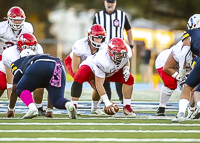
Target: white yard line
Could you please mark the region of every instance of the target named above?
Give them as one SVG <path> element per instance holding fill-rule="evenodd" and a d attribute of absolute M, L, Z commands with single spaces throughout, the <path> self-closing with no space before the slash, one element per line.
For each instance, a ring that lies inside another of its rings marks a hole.
<path fill-rule="evenodd" d="M 159 138 L 151 139 L 153 138 L 145 139 L 139 139 L 123 138 L 0 138 L 0 142 L 5 142 L 22 141 L 26 141 L 26 142 L 30 141 L 34 142 L 43 141 L 51 141 L 58 142 L 63 141 L 74 142 L 72 141 L 81 142 L 93 142 L 97 141 L 104 142 L 200 142 L 200 139 L 188 138 L 181 139 L 177 138 Z"/>
<path fill-rule="evenodd" d="M 79 125 L 84 126 L 82 125 L 91 126 L 102 126 L 100 125 L 109 126 L 107 125 L 114 126 L 200 126 L 200 124 L 184 124 L 176 123 L 178 124 L 174 123 L 170 124 L 160 123 L 0 123 L 0 125 L 26 125 L 24 126 L 30 125 L 28 126 L 32 125 L 36 125 L 40 126 L 45 125 L 46 127 L 46 125 L 48 126 L 52 125 L 50 126 L 55 125 L 53 126 L 62 125 L 77 125 L 77 126 Z"/>
<path fill-rule="evenodd" d="M 114 133 L 112 132 L 119 133 L 137 133 L 135 132 L 140 133 L 200 133 L 200 130 L 0 130 L 0 133 L 105 133 L 103 132 L 110 133 Z"/>

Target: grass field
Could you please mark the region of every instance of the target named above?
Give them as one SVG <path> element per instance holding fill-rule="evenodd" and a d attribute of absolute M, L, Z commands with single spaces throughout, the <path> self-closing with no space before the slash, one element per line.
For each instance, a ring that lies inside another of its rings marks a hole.
<path fill-rule="evenodd" d="M 24 120 L 20 118 L 23 114 L 20 109 L 27 111 L 27 107 L 21 105 L 17 105 L 16 108 L 17 113 L 15 119 L 5 119 L 7 104 L 5 94 L 0 103 L 0 110 L 3 110 L 0 115 L 0 142 L 28 143 L 29 142 L 46 143 L 71 142 L 75 143 L 86 142 L 84 143 L 90 142 L 101 143 L 106 142 L 110 143 L 131 142 L 161 142 L 165 143 L 172 142 L 176 143 L 187 142 L 200 142 L 200 120 L 187 120 L 182 123 L 172 123 L 171 120 L 177 114 L 177 104 L 180 92 L 175 92 L 172 96 L 169 102 L 175 104 L 168 104 L 165 117 L 156 117 L 155 115 L 158 104 L 159 96 L 159 91 L 134 91 L 132 100 L 133 102 L 132 107 L 137 114 L 137 118 L 132 118 L 122 115 L 122 106 L 120 106 L 120 112 L 113 116 L 98 116 L 92 115 L 89 111 L 90 105 L 81 104 L 80 107 L 83 114 L 78 116 L 78 119 L 74 120 L 69 119 L 65 112 L 59 113 L 55 110 L 53 119 L 46 119 L 43 117 L 39 116 L 33 119 L 28 119 Z M 91 93 L 91 91 L 84 91 L 81 101 L 84 103 L 89 102 Z M 115 91 L 113 91 L 113 100 L 117 102 L 117 97 Z M 66 92 L 66 96 L 69 97 L 69 92 Z M 87 101 L 83 101 L 85 98 Z"/>

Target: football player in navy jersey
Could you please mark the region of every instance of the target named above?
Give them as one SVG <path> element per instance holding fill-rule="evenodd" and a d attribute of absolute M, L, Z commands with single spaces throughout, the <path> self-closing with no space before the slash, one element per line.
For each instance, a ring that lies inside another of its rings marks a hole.
<path fill-rule="evenodd" d="M 193 54 L 194 54 L 199 57 L 200 55 L 200 14 L 195 14 L 189 18 L 187 25 L 188 30 L 183 34 L 183 39 L 182 37 L 183 45 L 181 52 L 181 56 L 180 57 L 181 59 L 179 63 L 179 74 L 182 79 L 182 83 L 185 84 L 180 96 L 179 105 L 179 111 L 177 114 L 175 119 L 172 119 L 172 122 L 181 122 L 185 120 L 185 112 L 187 107 L 189 103 L 190 98 L 190 92 L 196 87 L 194 94 L 194 101 L 195 99 L 197 109 L 196 110 L 193 114 L 193 118 L 197 118 L 198 115 L 199 117 L 200 111 L 200 84 L 199 86 L 200 80 L 200 75 L 199 77 L 200 69 L 200 58 L 198 58 L 195 66 L 194 67 L 194 68 L 186 80 L 185 73 L 185 58 L 189 51 L 191 50 Z"/>
<path fill-rule="evenodd" d="M 30 118 L 37 116 L 38 112 L 32 96 L 31 93 L 33 91 L 37 88 L 46 88 L 48 92 L 49 98 L 52 105 L 58 109 L 67 109 L 68 111 L 69 117 L 72 119 L 76 119 L 77 115 L 75 107 L 72 103 L 70 103 L 68 99 L 64 98 L 64 92 L 66 81 L 66 77 L 64 68 L 63 64 L 60 59 L 47 55 L 39 55 L 41 54 L 36 55 L 35 56 L 33 51 L 29 49 L 25 49 L 20 53 L 21 58 L 11 64 L 12 72 L 14 76 L 13 83 L 12 93 L 11 96 L 17 96 L 13 94 L 15 94 L 19 97 L 20 97 L 23 102 L 27 105 L 29 109 L 27 113 L 22 117 L 23 119 Z"/>

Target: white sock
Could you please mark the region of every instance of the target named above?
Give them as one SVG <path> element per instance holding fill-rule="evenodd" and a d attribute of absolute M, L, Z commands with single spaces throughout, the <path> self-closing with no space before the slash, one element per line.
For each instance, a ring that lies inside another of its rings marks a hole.
<path fill-rule="evenodd" d="M 200 107 L 200 101 L 197 101 L 196 105 L 198 106 L 196 107 Z"/>
<path fill-rule="evenodd" d="M 78 100 L 71 100 L 71 103 L 77 106 L 78 108 Z"/>
<path fill-rule="evenodd" d="M 185 113 L 187 106 L 188 108 L 189 100 L 185 99 L 180 99 L 179 102 L 179 114 L 181 112 Z"/>
<path fill-rule="evenodd" d="M 131 99 L 127 99 L 123 98 L 123 106 L 130 105 L 131 105 Z"/>
<path fill-rule="evenodd" d="M 164 107 L 165 108 L 168 101 L 172 94 L 174 90 L 171 89 L 165 86 L 164 85 L 161 89 L 160 96 L 159 107 Z"/>
<path fill-rule="evenodd" d="M 36 107 L 38 108 L 42 107 L 42 103 L 39 104 L 35 103 Z"/>
<path fill-rule="evenodd" d="M 99 106 L 99 101 L 93 101 L 92 99 L 91 109 L 94 109 L 99 107 L 98 104 Z"/>

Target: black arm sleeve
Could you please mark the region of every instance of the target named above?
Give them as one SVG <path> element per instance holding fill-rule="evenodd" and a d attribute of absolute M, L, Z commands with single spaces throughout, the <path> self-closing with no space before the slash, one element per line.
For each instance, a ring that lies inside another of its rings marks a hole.
<path fill-rule="evenodd" d="M 125 16 L 125 26 L 124 27 L 126 30 L 127 31 L 131 29 L 131 26 L 126 15 Z"/>
<path fill-rule="evenodd" d="M 17 72 L 14 76 L 13 81 L 13 85 L 18 83 L 19 81 L 23 75 L 19 72 Z"/>

